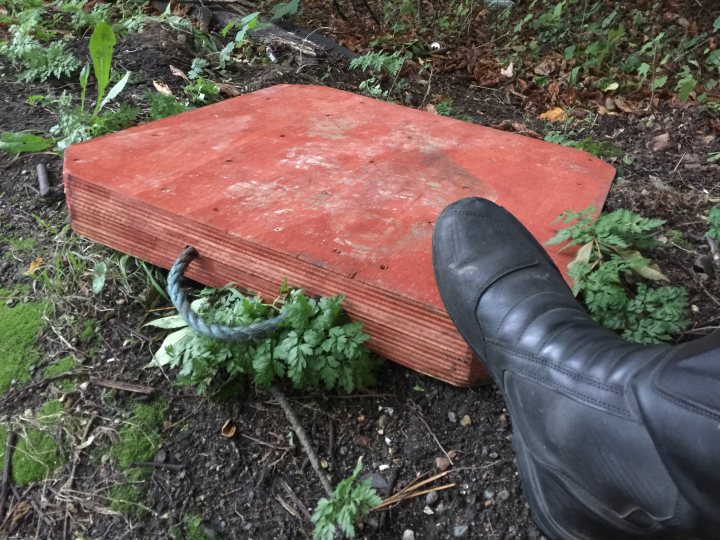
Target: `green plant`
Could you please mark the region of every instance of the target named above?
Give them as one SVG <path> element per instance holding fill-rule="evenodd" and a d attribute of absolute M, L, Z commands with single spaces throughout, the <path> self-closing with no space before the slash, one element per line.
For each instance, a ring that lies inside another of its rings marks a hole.
<path fill-rule="evenodd" d="M 171 95 L 162 94 L 158 92 L 150 92 L 146 94 L 149 105 L 148 118 L 151 120 L 157 120 L 184 112 L 193 108 L 178 100 L 175 96 Z"/>
<path fill-rule="evenodd" d="M 367 79 L 361 82 L 359 86 L 360 90 L 369 95 L 378 99 L 388 100 L 398 81 L 398 76 L 407 56 L 399 51 L 396 51 L 391 54 L 380 51 L 378 52 L 370 52 L 364 55 L 354 59 L 350 63 L 350 69 L 359 69 L 364 72 L 368 71 L 375 72 Z M 380 77 L 383 73 L 393 79 L 390 89 L 386 90 L 382 88 Z"/>
<path fill-rule="evenodd" d="M 165 415 L 165 403 L 160 400 L 155 403 L 145 404 L 141 403 L 134 405 L 131 410 L 132 416 L 118 431 L 119 440 L 112 450 L 112 454 L 115 458 L 119 468 L 124 471 L 132 470 L 134 462 L 152 461 L 161 442 L 161 438 L 158 432 L 162 425 Z M 147 471 L 143 469 L 137 469 L 131 479 L 136 480 L 145 475 Z"/>
<path fill-rule="evenodd" d="M 300 7 L 299 4 L 299 0 L 290 0 L 287 2 L 280 2 L 273 7 L 271 20 L 276 21 L 284 18 L 290 15 L 296 15 L 298 12 Z"/>
<path fill-rule="evenodd" d="M 253 12 L 244 17 L 239 21 L 233 21 L 229 23 L 223 28 L 221 32 L 224 38 L 232 29 L 239 28 L 233 39 L 222 48 L 219 53 L 219 65 L 221 69 L 225 69 L 228 64 L 233 62 L 232 54 L 234 50 L 241 47 L 245 42 L 248 32 L 254 29 L 259 29 L 260 25 L 259 18 L 260 12 Z"/>
<path fill-rule="evenodd" d="M 645 218 L 627 210 L 621 209 L 593 218 L 593 209 L 589 208 L 578 212 L 565 212 L 558 218 L 568 226 L 557 233 L 547 244 L 567 243 L 563 249 L 579 244 L 577 255 L 567 268 L 573 283 L 573 293 L 581 296 L 589 312 L 597 322 L 609 328 L 620 331 L 626 339 L 640 343 L 657 343 L 670 340 L 687 327 L 687 293 L 684 288 L 667 286 L 655 288 L 649 287 L 640 280 L 667 281 L 667 277 L 661 272 L 657 264 L 646 258 L 638 251 L 660 247 L 662 244 L 657 240 L 658 228 L 664 224 L 663 220 Z"/>
<path fill-rule="evenodd" d="M 211 103 L 217 100 L 220 90 L 218 86 L 211 81 L 207 80 L 200 76 L 199 76 L 192 81 L 193 82 L 187 84 L 183 89 L 190 99 L 192 103 L 197 104 Z"/>
<path fill-rule="evenodd" d="M 99 21 L 90 37 L 89 48 L 94 73 L 97 84 L 97 98 L 92 114 L 85 109 L 86 92 L 89 80 L 90 69 L 87 64 L 80 72 L 81 100 L 80 106 L 73 106 L 70 97 L 64 94 L 57 101 L 59 109 L 59 123 L 52 128 L 50 134 L 59 137 L 56 147 L 60 152 L 72 144 L 127 127 L 136 121 L 139 112 L 136 108 L 122 103 L 118 109 L 100 114 L 103 108 L 121 92 L 129 80 L 130 74 L 129 70 L 106 94 L 107 87 L 110 81 L 112 57 L 116 40 L 112 27 L 104 21 Z"/>
<path fill-rule="evenodd" d="M 21 82 L 44 81 L 51 77 L 60 78 L 71 75 L 81 64 L 65 47 L 61 41 L 54 41 L 48 45 L 44 45 L 32 35 L 33 31 L 38 25 L 38 20 L 33 18 L 20 25 L 12 25 L 8 31 L 12 38 L 9 42 L 0 44 L 0 54 L 7 56 L 13 63 L 21 65 L 23 69 L 17 77 Z"/>
<path fill-rule="evenodd" d="M 315 525 L 313 533 L 313 540 L 332 540 L 338 528 L 349 538 L 356 538 L 355 526 L 359 520 L 369 513 L 372 508 L 383 502 L 367 479 L 356 483 L 362 468 L 362 461 L 359 460 L 352 475 L 342 480 L 336 487 L 330 499 L 324 498 L 320 499 L 312 516 L 312 520 Z"/>
<path fill-rule="evenodd" d="M 278 330 L 263 339 L 244 343 L 223 342 L 207 338 L 195 333 L 179 315 L 167 317 L 150 322 L 149 325 L 174 331 L 167 336 L 149 366 L 159 367 L 167 365 L 180 368 L 179 379 L 184 383 L 193 385 L 203 394 L 217 376 L 225 380 L 249 374 L 257 385 L 269 386 L 275 379 L 287 376 L 298 389 L 323 385 L 328 391 L 339 388 L 348 393 L 361 386 L 372 384 L 374 380 L 373 372 L 376 362 L 364 345 L 369 338 L 362 330 L 362 323 L 348 322 L 342 307 L 343 296 L 316 299 L 307 297 L 302 290 L 293 290 L 282 299 L 282 307 L 262 303 L 261 298 L 245 296 L 233 288 L 228 287 L 219 290 L 205 289 L 191 306 L 209 323 L 231 326 L 243 326 L 266 319 L 280 312 L 287 316 Z"/>
<path fill-rule="evenodd" d="M 47 149 L 53 145 L 54 140 L 24 132 L 5 132 L 0 134 L 0 150 L 12 154 L 30 153 L 39 152 Z"/>

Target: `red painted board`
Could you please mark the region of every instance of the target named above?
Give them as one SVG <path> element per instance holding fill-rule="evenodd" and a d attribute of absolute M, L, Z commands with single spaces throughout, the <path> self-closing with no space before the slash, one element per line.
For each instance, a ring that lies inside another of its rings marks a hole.
<path fill-rule="evenodd" d="M 192 241 L 209 258 L 244 274 L 245 287 L 265 280 L 268 287 L 282 281 L 277 271 L 308 282 L 290 283 L 313 290 L 325 289 L 329 283 L 348 296 L 348 306 L 358 306 L 365 323 L 395 327 L 391 312 L 425 314 L 424 329 L 439 323 L 445 336 L 451 330 L 434 282 L 430 246 L 434 219 L 447 204 L 466 196 L 484 196 L 506 207 L 522 221 L 541 242 L 556 233 L 555 217 L 566 209 L 601 208 L 615 172 L 611 166 L 583 152 L 324 87 L 281 85 L 70 147 L 65 154 L 66 191 L 73 224 L 82 234 L 168 267 L 186 242 Z M 399 358 L 388 339 L 404 341 L 395 335 L 375 344 L 389 358 L 414 367 L 406 349 Z M 362 297 L 375 295 L 378 303 L 393 301 L 401 308 L 383 309 L 382 320 L 372 321 L 372 309 Z M 571 255 L 550 253 L 562 269 Z M 418 337 L 408 321 L 407 348 Z M 142 228 L 151 233 L 139 246 L 131 236 L 142 236 Z M 205 271 L 204 281 L 218 284 L 214 273 Z M 472 369 L 467 367 L 468 380 L 451 380 L 456 384 L 468 383 Z M 239 269 L 232 259 L 242 259 L 244 267 Z M 465 347 L 453 337 L 454 347 Z M 420 371 L 434 371 L 425 364 Z"/>

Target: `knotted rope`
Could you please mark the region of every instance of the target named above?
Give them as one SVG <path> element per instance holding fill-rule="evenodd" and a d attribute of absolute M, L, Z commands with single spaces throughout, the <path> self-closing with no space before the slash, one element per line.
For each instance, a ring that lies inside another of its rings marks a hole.
<path fill-rule="evenodd" d="M 284 313 L 270 319 L 243 327 L 232 327 L 206 323 L 192 308 L 186 295 L 180 286 L 181 279 L 187 267 L 199 254 L 195 248 L 187 247 L 176 260 L 170 270 L 167 282 L 167 290 L 171 300 L 180 315 L 193 330 L 207 337 L 224 341 L 244 342 L 260 338 L 276 330 L 285 317 Z"/>

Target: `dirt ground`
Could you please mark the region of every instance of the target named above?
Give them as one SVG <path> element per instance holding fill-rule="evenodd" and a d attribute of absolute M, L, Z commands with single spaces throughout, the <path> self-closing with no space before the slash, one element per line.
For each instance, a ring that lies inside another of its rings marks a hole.
<path fill-rule="evenodd" d="M 208 538 L 248 539 L 309 538 L 313 529 L 308 517 L 324 494 L 302 449 L 292 439 L 285 416 L 272 397 L 249 386 L 223 401 L 198 396 L 158 370 L 144 369 L 161 336 L 142 326 L 148 319 L 148 307 L 162 307 L 147 290 L 132 290 L 112 271 L 99 298 L 92 294 L 89 275 L 79 275 L 71 301 L 52 314 L 39 340 L 44 355 L 29 384 L 14 387 L 0 398 L 0 415 L 13 416 L 51 397 L 64 396 L 65 409 L 81 420 L 93 417 L 94 443 L 76 455 L 69 446 L 67 464 L 48 480 L 30 485 L 18 494 L 30 506 L 26 515 L 5 527 L 9 538 L 185 538 L 188 515 L 201 516 L 200 530 Z M 533 522 L 522 491 L 512 451 L 510 419 L 498 392 L 491 386 L 469 389 L 456 388 L 385 362 L 373 389 L 349 397 L 305 394 L 285 390 L 335 484 L 350 473 L 360 456 L 374 485 L 384 497 L 421 475 L 437 472 L 436 459 L 454 450 L 454 465 L 442 482 L 455 486 L 372 513 L 359 530 L 362 537 L 399 539 L 410 529 L 416 538 L 544 538 Z M 720 327 L 719 279 L 696 261 L 708 252 L 703 217 L 720 193 L 720 165 L 705 162 L 704 155 L 720 150 L 718 123 L 703 107 L 661 101 L 652 111 L 598 116 L 584 134 L 598 141 L 610 141 L 633 158 L 626 163 L 613 159 L 623 172 L 610 193 L 606 209 L 624 208 L 667 220 L 666 229 L 681 231 L 685 241 L 653 253 L 674 284 L 689 290 L 692 323 L 681 339 L 686 341 Z M 36 257 L 48 259 L 71 234 L 61 188 L 48 198 L 38 197 L 35 167 L 45 163 L 56 187 L 61 180 L 61 159 L 51 152 L 14 157 L 0 153 L 0 238 L 33 238 L 32 250 L 15 251 L 9 243 L 0 243 L 0 286 L 29 285 L 28 299 L 41 295 L 41 286 L 25 272 Z M 141 484 L 145 509 L 139 515 L 111 510 L 110 487 L 127 480 L 107 455 L 131 405 L 145 396 L 93 384 L 90 377 L 128 381 L 152 387 L 167 405 L 157 466 Z M 463 72 L 437 73 L 430 84 L 412 75 L 405 96 L 406 106 L 423 107 L 449 97 L 454 112 L 482 125 L 505 128 L 513 122 L 542 135 L 552 129 L 507 88 L 482 88 Z M 171 64 L 187 70 L 196 52 L 168 26 L 152 26 L 118 44 L 114 67 L 134 71 L 136 84 L 126 91 L 125 99 L 137 99 L 158 80 L 178 89 L 181 82 L 168 71 Z M 291 62 L 243 66 L 228 81 L 244 93 L 280 83 L 322 84 L 357 93 L 362 74 L 349 70 L 346 57 L 332 54 L 301 70 Z M 45 107 L 25 103 L 28 95 L 57 95 L 68 86 L 64 82 L 30 85 L 15 83 L 14 68 L 0 60 L 0 125 L 3 131 L 47 130 L 56 120 Z M 42 378 L 41 369 L 70 353 L 79 361 L 71 390 Z M 308 5 L 303 25 L 334 28 L 326 34 L 349 45 L 350 33 Z M 75 238 L 74 250 L 111 261 L 112 252 Z M 229 440 L 219 434 L 226 420 L 235 422 L 238 434 Z M 652 151 L 654 137 L 669 132 L 671 144 Z M 79 334 L 86 321 L 92 322 L 91 339 Z M 63 488 L 72 475 L 73 489 Z M 471 425 L 460 425 L 466 414 Z"/>

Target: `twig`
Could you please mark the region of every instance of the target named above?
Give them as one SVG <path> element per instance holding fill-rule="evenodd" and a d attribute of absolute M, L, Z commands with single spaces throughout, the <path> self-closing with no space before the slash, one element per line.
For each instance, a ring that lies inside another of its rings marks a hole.
<path fill-rule="evenodd" d="M 185 464 L 176 464 L 160 462 L 135 462 L 131 464 L 133 467 L 144 468 L 153 468 L 166 469 L 175 472 L 180 472 L 185 468 Z"/>
<path fill-rule="evenodd" d="M 407 499 L 416 497 L 434 491 L 448 489 L 455 486 L 455 483 L 442 485 L 443 486 L 421 490 L 419 488 L 445 476 L 452 471 L 444 471 L 421 481 L 411 483 L 397 493 L 387 498 L 380 504 L 371 510 L 377 510 L 400 502 Z"/>
<path fill-rule="evenodd" d="M 295 505 L 299 510 L 307 519 L 308 521 L 312 521 L 312 516 L 304 504 L 300 500 L 296 495 L 287 482 L 283 481 L 282 486 Z"/>
<path fill-rule="evenodd" d="M 79 445 L 76 447 L 70 474 L 63 487 L 65 489 L 72 489 L 73 487 L 76 471 L 79 463 L 83 445 L 87 441 L 96 416 L 91 416 L 89 419 L 84 431 Z"/>
<path fill-rule="evenodd" d="M 291 447 L 277 445 L 263 441 L 259 439 L 240 433 L 241 437 L 252 441 L 263 446 L 279 450 L 283 450 L 286 451 L 291 449 Z"/>
<path fill-rule="evenodd" d="M 322 486 L 328 496 L 332 496 L 333 490 L 327 478 L 321 470 L 317 455 L 310 443 L 306 433 L 298 421 L 289 403 L 280 389 L 273 385 L 269 389 L 270 392 L 280 405 L 297 436 L 304 450 L 307 455 L 312 466 L 320 480 Z"/>
<path fill-rule="evenodd" d="M 9 487 L 11 480 L 11 458 L 15 445 L 15 441 L 17 437 L 17 433 L 13 431 L 8 434 L 6 447 L 3 473 L 2 478 L 2 486 L 0 492 L 0 522 L 4 521 L 6 501 Z"/>
<path fill-rule="evenodd" d="M 122 381 L 106 379 L 98 377 L 91 376 L 89 380 L 93 385 L 114 389 L 147 395 L 151 395 L 155 392 L 155 388 L 143 385 Z"/>
<path fill-rule="evenodd" d="M 431 429 L 426 421 L 418 410 L 413 411 L 426 428 L 436 443 L 439 448 L 448 460 L 451 466 L 454 465 L 452 459 L 441 444 L 438 439 L 434 433 Z"/>
<path fill-rule="evenodd" d="M 46 167 L 44 163 L 40 163 L 36 166 L 38 185 L 39 189 L 39 193 L 41 197 L 46 197 L 51 191 L 48 172 Z"/>
<path fill-rule="evenodd" d="M 413 492 L 395 500 L 388 499 L 379 505 L 373 508 L 372 510 L 378 510 L 391 505 L 402 502 L 402 501 L 420 496 L 421 496 L 434 491 L 439 491 L 451 488 L 456 486 L 456 483 L 451 483 L 440 486 L 423 490 L 417 492 Z"/>

